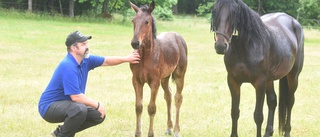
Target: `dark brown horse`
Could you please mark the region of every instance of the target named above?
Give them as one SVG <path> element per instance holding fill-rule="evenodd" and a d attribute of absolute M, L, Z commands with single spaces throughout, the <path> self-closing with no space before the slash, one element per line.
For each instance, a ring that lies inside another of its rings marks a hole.
<path fill-rule="evenodd" d="M 252 84 L 256 92 L 256 105 L 254 113 L 254 118 L 257 129 L 257 137 L 261 137 L 261 127 L 263 120 L 263 106 L 266 93 L 268 108 L 268 117 L 265 136 L 272 136 L 274 131 L 273 126 L 275 109 L 277 105 L 276 95 L 274 89 L 274 81 L 279 79 L 279 132 L 285 136 L 289 137 L 291 129 L 291 112 L 295 101 L 294 94 L 298 85 L 298 78 L 303 66 L 304 54 L 304 34 L 301 25 L 292 17 L 284 13 L 273 13 L 267 14 L 261 17 L 240 0 L 217 0 L 212 11 L 212 19 L 211 30 L 216 33 L 216 38 L 215 49 L 218 54 L 224 54 L 224 62 L 228 73 L 227 80 L 232 99 L 232 107 L 231 111 L 232 123 L 232 137 L 237 137 L 237 122 L 239 117 L 240 87 L 245 82 Z M 238 36 L 232 36 L 234 32 L 238 32 Z"/>
<path fill-rule="evenodd" d="M 167 106 L 167 134 L 171 134 L 173 127 L 171 111 L 172 94 L 169 85 L 169 78 L 171 77 L 176 83 L 176 89 L 177 91 L 175 95 L 176 117 L 174 129 L 174 135 L 179 136 L 180 129 L 179 122 L 179 113 L 182 102 L 182 91 L 184 84 L 184 79 L 187 67 L 187 47 L 183 38 L 178 34 L 174 32 L 167 32 L 156 35 L 156 27 L 154 18 L 152 15 L 155 5 L 154 1 L 148 6 L 141 6 L 140 8 L 130 2 L 132 8 L 135 10 L 136 14 L 132 21 L 134 25 L 134 36 L 131 42 L 132 47 L 138 51 L 141 57 L 140 64 L 129 64 L 133 75 L 132 80 L 136 96 L 136 117 L 137 115 L 136 124 L 136 129 L 135 136 L 140 137 L 142 132 L 141 127 L 141 118 L 143 107 L 142 98 L 143 100 L 143 87 L 146 82 L 151 89 L 151 96 L 148 108 L 148 113 L 150 117 L 150 122 L 148 136 L 153 137 L 154 135 L 153 129 L 154 119 L 156 112 L 156 103 L 155 103 L 159 87 L 161 85 L 164 91 L 164 96 Z"/>

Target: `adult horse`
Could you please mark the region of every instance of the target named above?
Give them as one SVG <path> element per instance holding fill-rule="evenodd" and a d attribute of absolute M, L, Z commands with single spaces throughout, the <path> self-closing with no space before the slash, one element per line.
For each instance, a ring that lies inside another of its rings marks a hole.
<path fill-rule="evenodd" d="M 268 117 L 265 136 L 272 136 L 274 131 L 273 128 L 274 115 L 277 102 L 273 81 L 279 80 L 279 132 L 285 136 L 289 137 L 291 129 L 291 112 L 295 100 L 294 95 L 298 85 L 298 78 L 303 66 L 304 54 L 304 34 L 301 25 L 295 19 L 284 13 L 273 13 L 267 14 L 261 17 L 240 0 L 217 0 L 212 11 L 212 17 L 211 30 L 215 32 L 215 49 L 218 54 L 224 54 L 224 60 L 227 72 L 227 81 L 230 91 L 232 99 L 231 113 L 232 121 L 232 131 L 231 136 L 234 137 L 238 136 L 237 132 L 238 120 L 239 117 L 240 87 L 245 82 L 251 83 L 255 89 L 256 93 L 256 104 L 254 114 L 254 118 L 257 129 L 257 136 L 261 137 L 261 125 L 263 121 L 263 108 L 265 93 L 267 97 L 268 111 Z M 238 36 L 232 36 L 234 32 L 238 32 Z"/>
<path fill-rule="evenodd" d="M 139 52 L 141 59 L 139 64 L 129 64 L 133 75 L 132 80 L 136 96 L 136 129 L 135 136 L 140 137 L 142 132 L 141 127 L 141 118 L 143 107 L 142 98 L 143 100 L 143 87 L 146 82 L 151 89 L 151 96 L 148 108 L 148 113 L 150 117 L 150 122 L 148 136 L 153 137 L 154 135 L 153 129 L 154 119 L 156 112 L 156 103 L 155 103 L 159 87 L 161 85 L 164 91 L 164 96 L 167 106 L 167 134 L 171 134 L 173 126 L 171 112 L 171 105 L 172 99 L 171 90 L 169 86 L 169 78 L 171 77 L 176 83 L 176 89 L 177 91 L 175 95 L 176 117 L 174 129 L 174 135 L 179 136 L 180 129 L 179 122 L 179 117 L 180 107 L 182 103 L 182 91 L 184 84 L 184 78 L 187 67 L 187 48 L 186 43 L 180 35 L 174 32 L 170 32 L 162 33 L 156 36 L 156 27 L 154 18 L 152 15 L 155 5 L 154 1 L 148 6 L 145 5 L 140 7 L 140 8 L 130 2 L 132 8 L 135 10 L 136 14 L 132 21 L 134 25 L 134 36 L 131 42 L 131 46 Z"/>

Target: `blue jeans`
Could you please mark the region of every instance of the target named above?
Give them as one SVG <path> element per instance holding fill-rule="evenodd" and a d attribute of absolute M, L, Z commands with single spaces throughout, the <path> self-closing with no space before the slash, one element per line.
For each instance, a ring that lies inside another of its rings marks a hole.
<path fill-rule="evenodd" d="M 52 104 L 48 109 L 46 113 L 43 118 L 48 122 L 53 123 L 58 123 L 63 122 L 65 123 L 61 126 L 61 130 L 59 134 L 59 137 L 74 137 L 76 133 L 85 129 L 99 124 L 103 122 L 105 118 L 101 118 L 101 113 L 93 108 L 80 103 L 78 103 L 71 101 L 66 100 L 64 101 L 57 101 Z"/>

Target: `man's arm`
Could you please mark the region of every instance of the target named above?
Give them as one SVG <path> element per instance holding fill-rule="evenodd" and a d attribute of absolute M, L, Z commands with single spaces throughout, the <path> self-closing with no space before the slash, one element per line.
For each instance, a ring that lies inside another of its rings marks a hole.
<path fill-rule="evenodd" d="M 76 95 L 70 95 L 70 97 L 72 100 L 72 101 L 84 104 L 87 106 L 89 106 L 98 110 L 101 114 L 101 118 L 103 118 L 105 115 L 105 109 L 102 104 L 99 103 L 99 102 L 92 99 L 83 94 L 78 94 Z"/>
<path fill-rule="evenodd" d="M 140 56 L 138 52 L 135 51 L 133 52 L 127 56 L 115 56 L 105 57 L 105 59 L 102 65 L 103 66 L 112 66 L 127 62 L 135 64 L 135 63 L 139 63 L 140 59 Z"/>

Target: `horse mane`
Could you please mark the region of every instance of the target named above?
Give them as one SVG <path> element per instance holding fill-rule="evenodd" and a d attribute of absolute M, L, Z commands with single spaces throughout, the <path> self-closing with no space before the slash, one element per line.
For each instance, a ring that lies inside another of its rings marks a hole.
<path fill-rule="evenodd" d="M 239 13 L 238 20 L 239 20 L 237 29 L 239 33 L 240 39 L 242 35 L 243 36 L 247 36 L 246 35 L 249 37 L 246 39 L 251 39 L 251 38 L 255 39 L 255 38 L 260 40 L 263 41 L 264 41 L 265 38 L 268 37 L 268 28 L 265 26 L 260 17 L 260 15 L 251 9 L 241 0 L 238 1 L 239 7 Z"/>
<path fill-rule="evenodd" d="M 149 6 L 147 5 L 143 5 L 139 7 L 141 8 L 140 9 L 144 12 L 150 12 L 152 19 L 152 30 L 153 36 L 155 39 L 157 35 L 156 22 L 153 16 L 152 15 L 152 14 L 149 9 Z"/>
<path fill-rule="evenodd" d="M 217 0 L 214 5 L 212 12 L 211 25 L 211 31 L 216 31 L 217 28 L 214 27 L 219 26 L 220 20 L 220 15 L 222 15 L 222 10 L 225 6 L 228 9 L 230 9 L 230 13 L 233 13 L 236 7 L 235 3 L 233 3 L 233 0 Z M 236 18 L 235 15 L 236 14 L 229 14 L 228 16 L 228 20 L 227 22 L 230 27 L 230 28 L 234 29 L 235 27 L 236 23 L 234 19 Z M 232 27 L 233 25 L 234 27 Z"/>
<path fill-rule="evenodd" d="M 258 39 L 262 41 L 267 37 L 268 37 L 268 29 L 264 24 L 261 19 L 259 14 L 252 10 L 241 0 L 217 0 L 214 6 L 215 10 L 214 10 L 212 10 L 212 17 L 211 30 L 214 31 L 214 26 L 218 26 L 220 21 L 218 20 L 213 20 L 216 19 L 220 19 L 220 12 L 222 12 L 222 9 L 225 5 L 230 10 L 230 14 L 228 16 L 227 21 L 229 25 L 229 27 L 234 29 L 234 31 L 238 31 L 238 38 L 243 39 L 249 40 L 252 39 Z M 218 12 L 214 14 L 214 11 Z"/>

